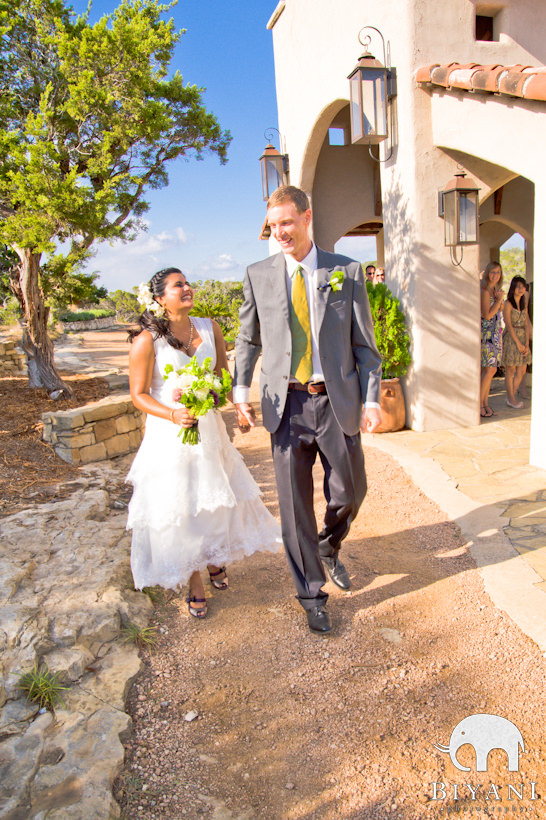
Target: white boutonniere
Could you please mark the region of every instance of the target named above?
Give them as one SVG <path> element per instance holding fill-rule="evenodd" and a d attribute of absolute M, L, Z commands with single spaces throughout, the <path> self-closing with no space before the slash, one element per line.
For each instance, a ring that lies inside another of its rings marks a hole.
<path fill-rule="evenodd" d="M 345 276 L 343 270 L 338 270 L 333 272 L 333 274 L 328 283 L 323 285 L 319 286 L 318 291 L 324 291 L 331 287 L 333 292 L 337 292 L 342 288 Z"/>

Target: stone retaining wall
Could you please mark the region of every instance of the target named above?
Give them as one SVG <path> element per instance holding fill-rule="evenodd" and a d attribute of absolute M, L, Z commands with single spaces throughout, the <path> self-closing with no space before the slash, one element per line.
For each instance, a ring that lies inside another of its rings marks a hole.
<path fill-rule="evenodd" d="M 75 331 L 92 330 L 110 328 L 116 326 L 116 315 L 107 317 L 103 317 L 95 319 L 83 321 L 65 322 L 59 322 L 58 324 L 62 327 L 63 331 Z"/>
<path fill-rule="evenodd" d="M 14 340 L 8 339 L 0 340 L 0 376 L 5 377 L 26 375 L 26 357 L 24 353 L 16 344 Z"/>
<path fill-rule="evenodd" d="M 43 413 L 42 418 L 44 423 L 43 440 L 53 445 L 58 456 L 71 464 L 80 465 L 103 460 L 137 451 L 142 439 L 145 414 L 134 407 L 129 394 L 119 396 L 109 397 L 82 407 L 64 411 Z"/>

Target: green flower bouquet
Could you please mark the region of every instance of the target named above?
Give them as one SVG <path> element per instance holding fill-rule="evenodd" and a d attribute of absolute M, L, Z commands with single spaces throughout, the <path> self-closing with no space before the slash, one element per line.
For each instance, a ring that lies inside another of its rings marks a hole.
<path fill-rule="evenodd" d="M 166 365 L 163 378 L 172 384 L 172 398 L 190 410 L 197 419 L 205 415 L 211 410 L 224 406 L 227 401 L 227 396 L 232 386 L 232 380 L 228 371 L 223 368 L 221 377 L 215 374 L 211 367 L 212 361 L 210 357 L 205 359 L 201 365 L 194 355 L 187 365 L 175 371 L 174 367 L 170 364 Z M 190 428 L 181 428 L 178 434 L 184 444 L 194 445 L 199 443 L 200 437 L 197 420 L 195 425 Z"/>

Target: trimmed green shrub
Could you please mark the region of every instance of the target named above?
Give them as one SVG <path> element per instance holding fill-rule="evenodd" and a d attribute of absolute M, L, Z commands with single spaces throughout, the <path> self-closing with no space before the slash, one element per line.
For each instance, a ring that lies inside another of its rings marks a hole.
<path fill-rule="evenodd" d="M 404 315 L 400 307 L 400 303 L 385 284 L 379 283 L 374 286 L 370 281 L 366 284 L 374 326 L 374 330 L 377 347 L 382 359 L 383 369 L 383 379 L 399 378 L 405 375 L 411 362 L 411 356 L 409 351 L 410 339 L 407 329 Z"/>

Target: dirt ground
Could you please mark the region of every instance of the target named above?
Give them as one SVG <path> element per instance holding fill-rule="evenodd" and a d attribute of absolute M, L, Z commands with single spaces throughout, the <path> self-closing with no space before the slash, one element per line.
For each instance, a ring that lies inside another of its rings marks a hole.
<path fill-rule="evenodd" d="M 77 474 L 77 469 L 58 458 L 52 447 L 41 440 L 43 425 L 40 415 L 45 412 L 70 409 L 102 398 L 108 394 L 108 385 L 104 379 L 91 378 L 78 374 L 62 373 L 63 378 L 69 383 L 74 391 L 73 399 L 61 398 L 53 402 L 44 389 L 28 388 L 28 378 L 0 378 L 0 461 L 2 466 L 0 473 L 0 517 L 25 509 L 31 503 L 38 503 L 66 496 L 69 491 L 59 484 L 74 478 Z"/>
<path fill-rule="evenodd" d="M 381 451 L 366 448 L 369 492 L 342 552 L 354 586 L 348 594 L 328 583 L 329 611 L 335 627 L 329 636 L 312 635 L 295 597 L 284 554 L 258 554 L 229 568 L 230 588 L 225 592 L 208 589 L 209 615 L 203 622 L 189 617 L 183 596 L 153 590 L 158 647 L 142 653 L 144 667 L 130 694 L 128 706 L 135 728 L 126 746 L 126 766 L 114 786 L 125 820 L 178 820 L 183 817 L 217 820 L 365 820 L 469 817 L 545 818 L 545 661 L 540 651 L 489 599 L 457 527 L 413 485 L 401 468 Z M 487 773 L 476 773 L 474 752 L 467 743 L 457 758 L 472 770 L 461 772 L 432 744 L 447 744 L 458 721 L 477 713 L 500 715 L 515 723 L 523 735 L 526 751 L 519 756 L 519 772 L 509 772 L 505 752 L 490 752 Z M 268 435 L 259 427 L 244 438 L 237 431 L 233 438 L 263 491 L 268 508 L 278 514 Z M 317 471 L 317 515 L 323 510 L 320 475 Z M 234 415 L 228 410 L 223 416 L 231 429 Z"/>
<path fill-rule="evenodd" d="M 131 689 L 128 706 L 135 729 L 126 746 L 126 765 L 114 785 L 124 820 L 179 820 L 183 817 L 222 820 L 412 820 L 453 816 L 545 818 L 545 661 L 538 649 L 488 598 L 458 529 L 415 487 L 400 467 L 381 451 L 366 448 L 369 492 L 342 552 L 354 586 L 348 594 L 328 583 L 333 631 L 329 636 L 312 635 L 297 603 L 283 554 L 258 554 L 229 568 L 230 588 L 224 592 L 209 589 L 209 616 L 201 623 L 189 617 L 183 597 L 154 590 L 158 648 L 143 652 L 144 669 Z M 29 390 L 24 379 L 1 379 L 0 515 L 67 494 L 63 484 L 79 471 L 58 459 L 50 447 L 41 442 L 41 414 L 54 405 L 42 391 Z M 506 755 L 500 750 L 489 754 L 489 772 L 476 773 L 473 749 L 468 744 L 459 751 L 459 762 L 472 770 L 461 772 L 433 744 L 448 745 L 451 732 L 461 719 L 483 711 L 513 720 L 523 735 L 526 750 L 519 756 L 519 772 L 508 772 Z M 234 431 L 234 440 L 263 491 L 267 505 L 277 516 L 276 493 L 267 433 L 260 426 L 245 437 Z M 75 389 L 75 400 L 55 402 L 58 409 L 102 398 L 108 390 L 104 380 L 64 374 Z M 317 515 L 323 510 L 320 474 L 317 470 Z M 225 410 L 224 419 L 233 432 L 233 411 Z"/>

